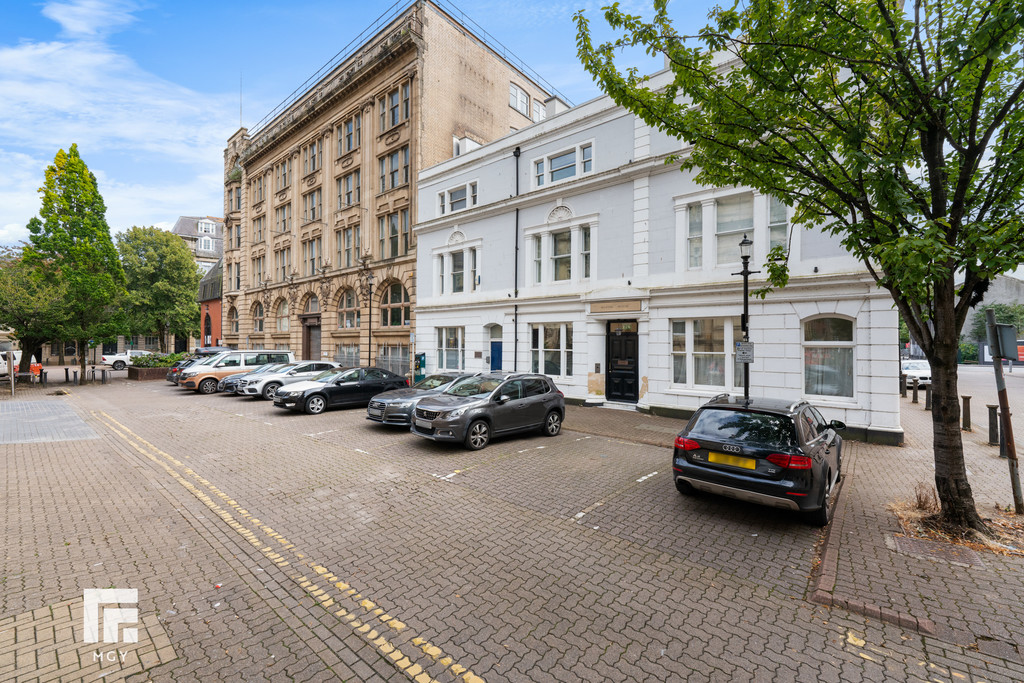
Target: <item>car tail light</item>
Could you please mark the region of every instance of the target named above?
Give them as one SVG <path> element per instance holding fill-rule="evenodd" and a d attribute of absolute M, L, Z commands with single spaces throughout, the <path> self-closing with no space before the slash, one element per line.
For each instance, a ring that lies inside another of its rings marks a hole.
<path fill-rule="evenodd" d="M 676 437 L 675 443 L 675 447 L 685 451 L 696 450 L 701 448 L 700 444 L 694 440 L 678 436 Z"/>
<path fill-rule="evenodd" d="M 407 378 L 405 381 L 405 386 L 410 386 L 409 381 Z"/>
<path fill-rule="evenodd" d="M 811 469 L 812 465 L 812 460 L 809 456 L 801 455 L 793 455 L 773 453 L 767 456 L 767 460 L 772 463 L 786 469 Z"/>

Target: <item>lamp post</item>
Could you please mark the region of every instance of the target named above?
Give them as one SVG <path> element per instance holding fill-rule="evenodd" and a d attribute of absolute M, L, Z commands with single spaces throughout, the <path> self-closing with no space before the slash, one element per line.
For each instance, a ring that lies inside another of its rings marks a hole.
<path fill-rule="evenodd" d="M 743 311 L 741 321 L 741 328 L 745 345 L 749 345 L 749 316 L 748 312 L 749 286 L 749 276 L 761 271 L 751 271 L 748 264 L 752 254 L 753 243 L 745 233 L 739 244 L 740 254 L 743 267 L 739 273 L 733 273 L 733 275 L 741 275 L 743 279 Z M 750 362 L 743 362 L 743 374 L 744 400 L 749 402 L 749 370 Z"/>
<path fill-rule="evenodd" d="M 368 264 L 369 258 L 368 254 L 360 258 L 360 268 L 358 272 L 360 280 L 360 295 L 366 302 L 368 309 L 367 331 L 368 333 L 368 365 L 373 365 L 372 356 L 372 295 L 374 276 L 372 271 Z"/>

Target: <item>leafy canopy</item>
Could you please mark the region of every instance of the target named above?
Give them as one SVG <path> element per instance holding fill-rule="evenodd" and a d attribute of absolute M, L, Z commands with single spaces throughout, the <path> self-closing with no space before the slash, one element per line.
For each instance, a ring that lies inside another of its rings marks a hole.
<path fill-rule="evenodd" d="M 844 247 L 864 261 L 880 285 L 889 290 L 915 338 L 928 353 L 935 342 L 932 322 L 944 308 L 957 332 L 990 279 L 1024 261 L 1021 203 L 1024 183 L 1024 70 L 1020 56 L 1024 1 L 921 0 L 905 6 L 898 0 L 833 0 L 751 1 L 711 12 L 711 23 L 694 36 L 678 35 L 668 15 L 666 0 L 655 0 L 655 15 L 651 22 L 621 12 L 615 4 L 604 15 L 622 37 L 603 46 L 591 43 L 586 16 L 577 13 L 579 55 L 585 67 L 611 97 L 650 124 L 686 140 L 681 166 L 700 170 L 696 179 L 704 185 L 746 185 L 777 197 L 794 207 L 794 223 L 820 226 L 841 238 Z M 635 70 L 619 71 L 614 60 L 621 48 L 637 46 L 667 56 L 673 81 L 657 91 Z M 773 285 L 786 284 L 786 265 L 772 261 L 766 266 Z M 960 272 L 964 286 L 953 292 Z"/>

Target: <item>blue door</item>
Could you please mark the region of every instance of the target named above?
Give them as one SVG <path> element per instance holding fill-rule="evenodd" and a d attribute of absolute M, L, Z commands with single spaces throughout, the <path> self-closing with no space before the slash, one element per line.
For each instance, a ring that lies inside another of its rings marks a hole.
<path fill-rule="evenodd" d="M 500 371 L 502 368 L 502 341 L 491 341 L 491 345 L 490 358 L 491 356 L 490 369 L 493 371 Z"/>

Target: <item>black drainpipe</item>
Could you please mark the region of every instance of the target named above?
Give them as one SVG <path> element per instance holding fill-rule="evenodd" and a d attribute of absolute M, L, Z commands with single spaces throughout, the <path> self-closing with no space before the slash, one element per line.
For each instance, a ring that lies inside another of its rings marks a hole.
<path fill-rule="evenodd" d="M 515 256 L 514 265 L 514 299 L 517 300 L 519 292 L 518 288 L 519 270 L 519 209 L 517 204 L 515 211 L 515 243 L 514 252 Z M 514 303 L 514 351 L 513 370 L 518 372 L 518 303 Z M 519 160 L 521 152 L 520 147 L 517 146 L 513 151 L 513 155 L 515 159 L 515 196 L 518 197 L 519 193 Z"/>

